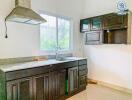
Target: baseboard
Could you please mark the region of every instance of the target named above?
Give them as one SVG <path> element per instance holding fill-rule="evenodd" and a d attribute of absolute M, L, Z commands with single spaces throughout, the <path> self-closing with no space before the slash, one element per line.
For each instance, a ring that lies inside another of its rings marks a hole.
<path fill-rule="evenodd" d="M 103 86 L 114 89 L 120 91 L 125 92 L 131 94 L 132 94 L 132 89 L 125 88 L 120 86 L 115 85 L 105 82 L 91 79 L 88 79 L 88 83 L 95 82 L 92 84 L 96 83 Z"/>

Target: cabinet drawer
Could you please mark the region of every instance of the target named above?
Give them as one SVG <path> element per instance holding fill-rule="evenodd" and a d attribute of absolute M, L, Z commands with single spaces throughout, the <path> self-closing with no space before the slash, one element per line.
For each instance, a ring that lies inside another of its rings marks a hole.
<path fill-rule="evenodd" d="M 31 76 L 45 73 L 49 72 L 49 69 L 52 67 L 48 66 L 44 66 L 36 68 L 21 70 L 9 72 L 6 73 L 6 81 L 8 81 L 22 78 Z"/>
<path fill-rule="evenodd" d="M 81 65 L 80 67 L 79 65 L 79 70 L 87 70 L 87 65 Z"/>
<path fill-rule="evenodd" d="M 64 63 L 65 68 L 73 67 L 78 66 L 78 61 L 70 61 L 72 62 L 68 62 Z"/>
<path fill-rule="evenodd" d="M 79 71 L 79 76 L 86 75 L 87 75 L 88 70 L 87 72 L 87 70 L 83 70 Z"/>
<path fill-rule="evenodd" d="M 80 76 L 79 79 L 79 88 L 87 85 L 87 76 L 85 74 L 84 76 Z"/>
<path fill-rule="evenodd" d="M 79 65 L 86 65 L 87 64 L 87 60 L 85 58 L 84 60 L 80 60 L 79 63 Z"/>

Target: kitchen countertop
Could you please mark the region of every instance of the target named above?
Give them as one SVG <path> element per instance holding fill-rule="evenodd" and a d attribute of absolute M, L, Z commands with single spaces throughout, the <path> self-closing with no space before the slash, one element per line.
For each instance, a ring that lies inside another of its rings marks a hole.
<path fill-rule="evenodd" d="M 44 66 L 49 65 L 62 63 L 71 61 L 82 60 L 87 58 L 73 57 L 67 57 L 66 60 L 62 61 L 58 61 L 54 59 L 47 60 L 43 61 L 38 61 L 26 62 L 22 63 L 10 64 L 0 65 L 0 70 L 4 72 L 8 72 L 13 71 L 26 69 L 33 68 L 41 66 Z"/>

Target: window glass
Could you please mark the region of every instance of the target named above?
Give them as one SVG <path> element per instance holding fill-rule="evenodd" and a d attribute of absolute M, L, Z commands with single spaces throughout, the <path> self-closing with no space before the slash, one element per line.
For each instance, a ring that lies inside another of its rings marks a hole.
<path fill-rule="evenodd" d="M 56 37 L 57 39 L 56 35 L 57 37 L 56 32 L 56 17 L 45 15 L 40 15 L 47 20 L 47 22 L 40 25 L 40 44 L 41 50 L 47 50 L 52 51 L 50 50 L 55 50 L 56 46 L 57 46 L 57 42 Z"/>
<path fill-rule="evenodd" d="M 40 48 L 41 50 L 52 51 L 56 50 L 57 46 L 58 48 L 58 49 L 62 51 L 66 51 L 70 50 L 70 44 L 71 28 L 71 20 L 66 19 L 66 18 L 54 16 L 47 15 L 45 14 L 41 14 L 41 16 L 47 20 L 47 22 L 40 25 Z"/>
<path fill-rule="evenodd" d="M 70 40 L 70 21 L 68 20 L 63 19 L 59 18 L 58 21 L 58 46 L 61 47 L 59 48 L 63 50 L 67 50 L 70 48 L 70 44 L 69 46 L 70 42 L 69 44 Z"/>

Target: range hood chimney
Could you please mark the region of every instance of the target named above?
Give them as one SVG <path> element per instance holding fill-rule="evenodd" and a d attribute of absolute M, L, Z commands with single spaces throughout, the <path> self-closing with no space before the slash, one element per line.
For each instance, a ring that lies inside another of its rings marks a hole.
<path fill-rule="evenodd" d="M 22 23 L 35 25 L 40 24 L 45 22 L 47 21 L 38 14 L 31 9 L 31 0 L 15 0 L 15 8 L 13 10 L 6 18 L 7 21 L 10 21 Z"/>

